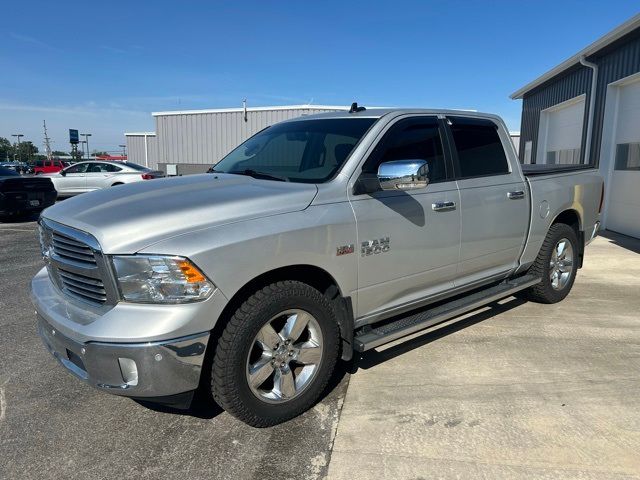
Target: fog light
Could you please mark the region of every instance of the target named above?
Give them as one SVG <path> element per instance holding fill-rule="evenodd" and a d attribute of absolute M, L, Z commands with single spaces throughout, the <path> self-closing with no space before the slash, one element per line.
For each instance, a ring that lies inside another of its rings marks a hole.
<path fill-rule="evenodd" d="M 134 360 L 127 358 L 118 358 L 118 360 L 123 380 L 127 385 L 132 386 L 136 386 L 138 383 L 138 375 L 137 366 Z"/>

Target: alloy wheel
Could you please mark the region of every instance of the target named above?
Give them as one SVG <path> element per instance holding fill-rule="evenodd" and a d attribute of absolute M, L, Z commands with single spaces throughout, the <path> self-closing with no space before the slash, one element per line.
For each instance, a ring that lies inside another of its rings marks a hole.
<path fill-rule="evenodd" d="M 549 275 L 552 288 L 556 290 L 563 290 L 568 283 L 571 277 L 573 270 L 573 265 L 574 257 L 572 243 L 567 239 L 562 237 L 556 244 L 552 252 L 550 263 Z"/>
<path fill-rule="evenodd" d="M 291 309 L 280 313 L 269 320 L 260 330 L 253 341 L 248 355 L 246 369 L 246 378 L 252 393 L 267 403 L 280 403 L 288 401 L 300 395 L 311 383 L 322 360 L 322 334 L 318 321 L 308 312 L 298 309 Z"/>

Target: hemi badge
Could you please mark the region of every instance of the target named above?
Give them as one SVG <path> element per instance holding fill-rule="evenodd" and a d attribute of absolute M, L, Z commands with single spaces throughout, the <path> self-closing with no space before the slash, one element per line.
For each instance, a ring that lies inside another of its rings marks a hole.
<path fill-rule="evenodd" d="M 355 249 L 354 248 L 354 244 L 348 244 L 350 245 L 346 245 L 337 247 L 337 256 L 339 256 L 354 253 Z"/>

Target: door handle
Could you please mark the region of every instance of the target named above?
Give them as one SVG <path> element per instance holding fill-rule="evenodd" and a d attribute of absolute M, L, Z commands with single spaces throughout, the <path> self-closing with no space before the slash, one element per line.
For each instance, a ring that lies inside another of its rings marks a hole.
<path fill-rule="evenodd" d="M 432 204 L 432 210 L 435 211 L 442 211 L 455 210 L 456 206 L 456 203 L 452 201 L 449 201 L 445 202 L 437 202 Z"/>
<path fill-rule="evenodd" d="M 525 194 L 525 192 L 523 191 L 511 191 L 513 192 L 508 192 L 507 195 L 509 199 L 520 199 L 524 198 Z"/>

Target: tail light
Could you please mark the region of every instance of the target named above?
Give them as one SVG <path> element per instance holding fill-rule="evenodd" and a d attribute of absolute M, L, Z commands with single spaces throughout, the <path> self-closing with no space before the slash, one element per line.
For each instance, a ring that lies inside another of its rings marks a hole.
<path fill-rule="evenodd" d="M 602 184 L 601 190 L 601 194 L 598 212 L 599 214 L 602 213 L 603 206 L 605 193 L 605 189 L 604 182 Z"/>
<path fill-rule="evenodd" d="M 156 178 L 151 174 L 147 173 L 144 174 L 142 174 L 142 179 L 144 180 L 148 180 Z"/>

